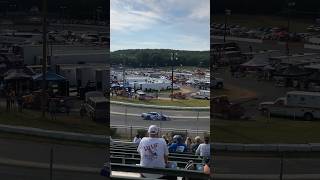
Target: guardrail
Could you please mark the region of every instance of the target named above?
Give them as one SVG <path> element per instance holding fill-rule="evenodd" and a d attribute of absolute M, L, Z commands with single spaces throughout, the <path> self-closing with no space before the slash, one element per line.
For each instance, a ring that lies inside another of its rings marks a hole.
<path fill-rule="evenodd" d="M 114 104 L 127 106 L 136 107 L 151 108 L 158 109 L 175 110 L 181 110 L 198 111 L 209 111 L 210 109 L 210 107 L 188 107 L 172 106 L 162 106 L 152 105 L 140 104 L 134 103 L 130 103 L 115 101 L 110 101 L 110 104 Z"/>
<path fill-rule="evenodd" d="M 239 152 L 320 152 L 320 143 L 297 144 L 251 144 L 231 143 L 212 143 L 211 148 L 212 151 L 218 151 Z"/>
<path fill-rule="evenodd" d="M 194 135 L 202 137 L 206 134 L 210 134 L 210 131 L 206 130 L 196 129 L 185 129 L 167 128 L 162 128 L 161 126 L 162 122 L 160 121 L 159 121 L 160 133 L 163 134 L 171 132 L 181 132 L 185 134 L 187 136 Z M 119 125 L 110 125 L 111 128 L 116 128 L 118 133 L 119 133 L 132 138 L 137 132 L 137 130 L 143 129 L 148 130 L 148 127 L 142 126 L 137 126 Z"/>
<path fill-rule="evenodd" d="M 144 167 L 133 165 L 126 165 L 114 163 L 111 163 L 111 167 L 112 171 L 132 172 L 139 173 L 146 173 L 157 174 L 161 174 L 169 176 L 176 176 L 180 177 L 183 176 L 187 178 L 185 179 L 191 178 L 195 178 L 201 180 L 208 180 L 209 178 L 210 177 L 202 172 L 190 170 L 180 170 L 165 168 L 152 168 Z"/>

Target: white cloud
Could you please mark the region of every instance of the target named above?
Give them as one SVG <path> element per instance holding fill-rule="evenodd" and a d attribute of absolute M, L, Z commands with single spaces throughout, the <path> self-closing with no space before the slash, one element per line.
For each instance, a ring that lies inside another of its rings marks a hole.
<path fill-rule="evenodd" d="M 193 9 L 192 8 L 191 15 L 188 17 L 200 20 L 210 20 L 210 1 L 208 0 L 199 0 L 198 3 L 199 3 L 197 7 L 196 5 Z"/>
<path fill-rule="evenodd" d="M 201 48 L 206 50 L 209 49 L 209 37 L 210 9 L 210 0 L 111 0 L 110 12 L 111 46 L 111 50 L 134 48 L 170 48 L 181 49 L 179 47 L 187 49 L 194 48 L 198 49 Z"/>

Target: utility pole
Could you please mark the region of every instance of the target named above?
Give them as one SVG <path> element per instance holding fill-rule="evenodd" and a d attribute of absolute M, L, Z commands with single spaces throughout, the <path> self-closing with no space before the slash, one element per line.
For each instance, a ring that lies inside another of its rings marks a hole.
<path fill-rule="evenodd" d="M 227 9 L 225 11 L 225 22 L 224 26 L 225 24 L 224 29 L 224 44 L 226 42 L 226 38 L 227 24 L 227 19 L 228 21 L 227 16 L 229 16 L 231 14 L 231 10 Z"/>
<path fill-rule="evenodd" d="M 290 27 L 291 11 L 291 7 L 294 7 L 295 6 L 295 2 L 291 2 L 287 1 L 288 10 L 287 11 L 287 19 L 288 17 L 287 26 L 287 31 L 286 46 L 286 53 L 288 56 L 290 52 L 289 49 L 290 31 Z"/>
<path fill-rule="evenodd" d="M 177 60 L 178 59 L 177 54 L 179 53 L 175 52 L 172 52 L 171 55 L 171 101 L 173 101 L 173 88 L 174 74 L 174 60 Z"/>
<path fill-rule="evenodd" d="M 60 11 L 61 15 L 61 20 L 62 26 L 62 30 L 64 30 L 64 23 L 65 15 L 65 11 L 67 7 L 65 6 L 60 6 L 61 13 Z"/>
<path fill-rule="evenodd" d="M 125 58 L 127 57 L 124 57 L 123 60 L 122 71 L 123 69 L 123 88 L 125 88 L 126 79 L 125 78 L 125 67 L 126 59 Z M 121 56 L 123 57 L 122 54 Z"/>
<path fill-rule="evenodd" d="M 41 105 L 42 111 L 42 116 L 45 117 L 46 107 L 47 103 L 46 94 L 46 79 L 47 61 L 47 0 L 43 0 L 43 18 L 42 16 L 43 22 L 43 43 L 43 49 L 42 66 L 42 101 Z"/>

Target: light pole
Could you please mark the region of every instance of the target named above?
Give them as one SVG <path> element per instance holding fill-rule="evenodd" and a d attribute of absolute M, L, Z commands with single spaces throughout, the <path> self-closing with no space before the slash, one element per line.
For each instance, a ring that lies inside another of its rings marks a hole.
<path fill-rule="evenodd" d="M 62 30 L 64 30 L 64 19 L 62 18 L 65 18 L 65 12 L 66 6 L 60 6 L 61 12 L 61 20 L 62 26 Z"/>
<path fill-rule="evenodd" d="M 103 11 L 101 6 L 98 6 L 96 10 L 97 14 L 97 18 L 96 16 L 97 20 L 97 24 L 101 19 L 100 20 L 101 17 L 100 16 Z"/>
<path fill-rule="evenodd" d="M 178 56 L 177 58 L 178 53 L 176 52 L 172 52 L 171 55 L 171 71 L 172 69 L 171 76 L 171 101 L 173 101 L 173 88 L 174 74 L 174 60 L 178 60 Z"/>
<path fill-rule="evenodd" d="M 227 19 L 228 21 L 227 16 L 231 15 L 231 10 L 227 9 L 225 11 L 225 22 L 224 26 L 225 24 L 224 29 L 224 44 L 226 42 L 226 38 L 227 24 Z"/>
<path fill-rule="evenodd" d="M 42 116 L 45 117 L 46 105 L 46 79 L 47 61 L 47 0 L 43 0 L 43 16 L 42 18 L 43 22 L 42 26 L 43 26 L 43 47 L 42 67 L 42 100 L 41 102 Z"/>
<path fill-rule="evenodd" d="M 287 25 L 287 31 L 286 46 L 286 52 L 288 56 L 289 54 L 289 48 L 290 32 L 290 20 L 291 16 L 290 18 L 291 12 L 291 8 L 295 6 L 295 2 L 287 1 L 288 10 L 287 11 L 287 16 L 288 20 Z"/>
<path fill-rule="evenodd" d="M 123 81 L 123 88 L 124 88 L 126 80 L 125 79 L 125 69 L 126 57 L 123 56 L 123 54 L 120 54 L 121 58 L 123 58 L 122 71 L 122 77 L 123 75 L 122 79 L 123 77 L 122 83 Z"/>

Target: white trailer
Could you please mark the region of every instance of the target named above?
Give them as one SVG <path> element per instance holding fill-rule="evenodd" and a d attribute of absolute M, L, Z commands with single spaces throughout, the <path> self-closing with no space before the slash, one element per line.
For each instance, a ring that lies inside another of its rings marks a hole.
<path fill-rule="evenodd" d="M 286 97 L 283 97 L 279 98 L 273 102 L 266 102 L 260 103 L 259 109 L 265 114 L 272 115 L 283 116 L 297 118 L 303 118 L 306 120 L 320 119 L 320 92 L 316 92 L 294 91 L 290 91 L 292 92 L 287 92 Z"/>

